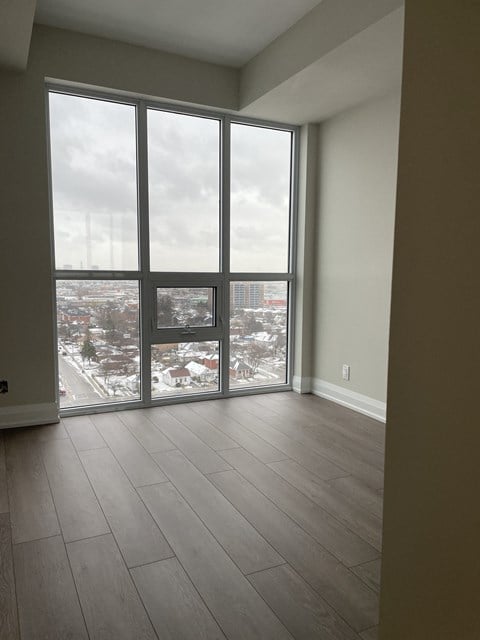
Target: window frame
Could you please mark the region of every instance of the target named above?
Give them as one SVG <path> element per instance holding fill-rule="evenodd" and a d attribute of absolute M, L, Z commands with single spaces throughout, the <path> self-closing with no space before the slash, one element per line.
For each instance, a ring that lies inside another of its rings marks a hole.
<path fill-rule="evenodd" d="M 223 288 L 223 280 L 219 274 L 178 274 L 178 278 L 171 276 L 157 276 L 150 279 L 152 288 L 151 292 L 153 309 L 152 322 L 152 337 L 151 344 L 158 344 L 177 341 L 182 342 L 192 342 L 216 340 L 221 340 L 223 336 L 224 325 Z M 210 288 L 215 290 L 214 313 L 215 323 L 211 326 L 191 326 L 191 339 L 185 339 L 184 327 L 174 327 L 158 328 L 156 323 L 157 315 L 156 307 L 157 303 L 156 291 L 158 287 L 163 288 Z"/>
<path fill-rule="evenodd" d="M 138 282 L 140 293 L 140 377 L 141 381 L 140 400 L 115 402 L 81 406 L 60 408 L 60 416 L 79 415 L 186 402 L 291 390 L 293 381 L 296 247 L 297 225 L 299 147 L 299 126 L 251 118 L 228 113 L 132 96 L 101 89 L 93 89 L 48 79 L 45 85 L 45 97 L 47 160 L 50 217 L 51 269 L 54 346 L 55 350 L 56 402 L 60 406 L 57 347 L 58 343 L 57 327 L 56 280 L 130 280 Z M 136 107 L 136 142 L 138 271 L 125 271 L 69 270 L 55 269 L 55 254 L 49 102 L 50 92 L 130 105 Z M 147 116 L 148 109 L 158 110 L 219 120 L 220 124 L 219 165 L 220 169 L 219 246 L 220 257 L 219 272 L 150 272 L 149 204 Z M 230 271 L 230 128 L 233 123 L 291 132 L 288 271 L 284 272 L 251 272 L 243 273 Z M 217 327 L 195 328 L 195 334 L 181 342 L 199 342 L 218 339 L 221 363 L 219 391 L 151 399 L 151 345 L 169 342 L 173 334 L 171 329 L 156 329 L 155 294 L 157 286 L 193 287 L 197 286 L 216 287 Z M 230 341 L 229 337 L 230 311 L 230 284 L 235 281 L 282 281 L 288 284 L 286 383 L 240 388 L 229 388 Z"/>

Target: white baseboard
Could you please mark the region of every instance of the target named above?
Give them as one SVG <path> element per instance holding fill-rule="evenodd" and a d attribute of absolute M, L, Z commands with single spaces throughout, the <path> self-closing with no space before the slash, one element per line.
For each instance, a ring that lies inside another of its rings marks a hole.
<path fill-rule="evenodd" d="M 292 385 L 293 390 L 298 393 L 302 394 L 307 393 L 312 393 L 312 378 L 309 377 L 293 376 Z"/>
<path fill-rule="evenodd" d="M 377 400 L 362 394 L 344 388 L 314 377 L 312 387 L 312 392 L 316 395 L 332 401 L 382 422 L 386 423 L 386 403 Z"/>
<path fill-rule="evenodd" d="M 0 408 L 0 429 L 31 426 L 55 423 L 59 423 L 59 412 L 56 402 L 36 404 L 11 406 Z"/>

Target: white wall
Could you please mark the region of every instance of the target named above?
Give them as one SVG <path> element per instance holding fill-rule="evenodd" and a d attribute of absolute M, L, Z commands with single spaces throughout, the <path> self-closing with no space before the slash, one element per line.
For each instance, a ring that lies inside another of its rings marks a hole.
<path fill-rule="evenodd" d="M 313 286 L 315 253 L 314 236 L 317 196 L 317 169 L 318 125 L 314 124 L 308 124 L 301 127 L 300 134 L 298 201 L 296 270 L 295 322 L 294 345 L 294 364 L 293 387 L 296 392 L 306 393 L 311 392 L 313 323 L 313 301 L 312 292 Z"/>
<path fill-rule="evenodd" d="M 325 387 L 331 384 L 374 400 L 380 412 L 386 399 L 390 302 L 400 103 L 399 95 L 395 94 L 360 106 L 338 115 L 323 123 L 320 129 L 318 156 L 318 209 L 316 231 L 316 257 L 314 287 L 314 346 L 313 379 L 314 391 L 325 391 Z M 342 367 L 344 363 L 351 365 L 351 381 L 342 381 Z"/>
<path fill-rule="evenodd" d="M 323 0 L 318 5 L 266 47 L 243 67 L 240 80 L 240 106 L 244 108 L 319 60 L 330 52 L 339 49 L 341 45 L 400 7 L 404 0 L 335 0 Z M 305 99 L 297 84 L 296 95 L 292 94 L 289 98 L 298 103 Z"/>

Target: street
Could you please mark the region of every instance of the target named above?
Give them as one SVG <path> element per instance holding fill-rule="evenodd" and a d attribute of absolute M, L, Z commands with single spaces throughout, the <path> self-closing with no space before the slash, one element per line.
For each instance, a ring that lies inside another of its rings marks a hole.
<path fill-rule="evenodd" d="M 90 383 L 85 380 L 73 365 L 69 362 L 68 358 L 60 355 L 58 359 L 59 361 L 59 373 L 64 387 L 66 391 L 66 395 L 60 397 L 60 407 L 82 406 L 92 404 L 96 404 L 109 401 L 109 399 L 103 397 L 94 389 Z"/>

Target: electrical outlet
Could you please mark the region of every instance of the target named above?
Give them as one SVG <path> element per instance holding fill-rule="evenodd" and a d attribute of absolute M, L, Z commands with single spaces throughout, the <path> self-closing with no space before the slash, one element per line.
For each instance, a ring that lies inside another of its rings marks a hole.
<path fill-rule="evenodd" d="M 0 380 L 0 393 L 3 394 L 8 392 L 8 381 L 6 380 Z"/>
<path fill-rule="evenodd" d="M 350 365 L 346 364 L 345 363 L 342 367 L 342 376 L 343 380 L 348 381 L 350 380 Z"/>

